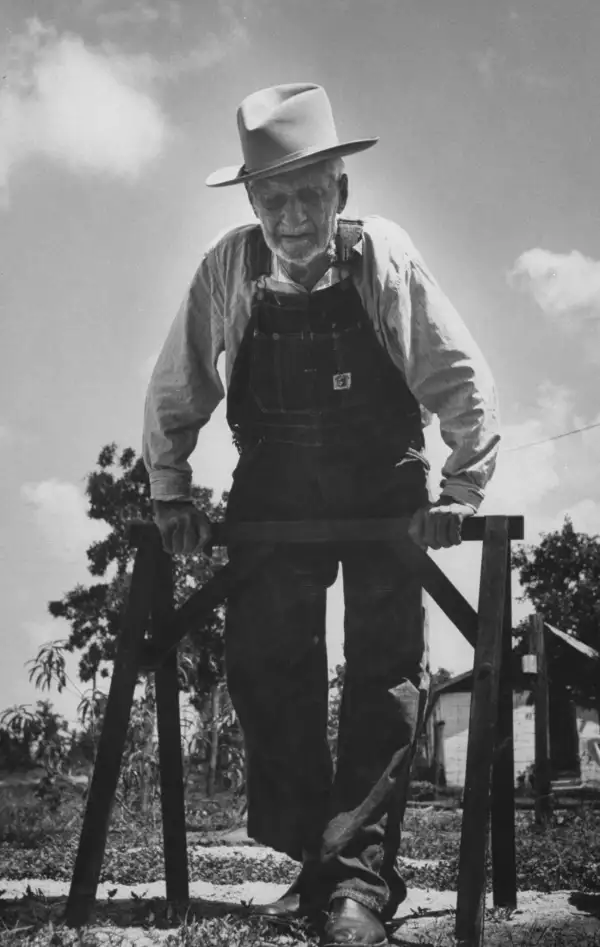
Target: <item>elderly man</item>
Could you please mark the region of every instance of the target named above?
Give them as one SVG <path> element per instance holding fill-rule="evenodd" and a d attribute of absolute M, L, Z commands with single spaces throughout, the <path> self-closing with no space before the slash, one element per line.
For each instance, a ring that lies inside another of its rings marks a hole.
<path fill-rule="evenodd" d="M 226 357 L 228 422 L 240 452 L 227 507 L 227 522 L 410 517 L 410 535 L 419 545 L 436 549 L 459 544 L 461 522 L 478 508 L 495 463 L 499 436 L 494 386 L 488 368 L 464 324 L 433 278 L 407 235 L 397 224 L 377 217 L 352 222 L 343 218 L 349 188 L 342 158 L 375 145 L 377 138 L 339 142 L 326 92 L 319 86 L 299 83 L 268 88 L 247 97 L 237 112 L 244 164 L 214 173 L 206 183 L 213 187 L 244 185 L 258 224 L 235 227 L 206 251 L 171 329 L 152 376 L 146 401 L 143 454 L 149 474 L 156 518 L 167 551 L 186 554 L 207 545 L 211 525 L 190 499 L 191 473 L 188 461 L 201 430 L 225 394 L 216 365 L 222 351 Z M 403 747 L 413 746 L 429 684 L 421 589 L 418 581 L 403 572 L 387 544 L 347 542 L 337 545 L 282 544 L 260 570 L 228 599 L 225 634 L 228 686 L 247 740 L 248 835 L 302 863 L 299 877 L 279 902 L 257 909 L 267 916 L 321 916 L 323 945 L 386 945 L 384 924 L 407 892 L 395 868 L 406 783 L 394 763 Z M 341 562 L 344 582 L 346 668 L 335 775 L 327 744 L 328 690 L 325 620 L 326 589 L 334 583 Z M 441 495 L 434 503 L 428 494 L 422 419 L 436 413 L 450 454 L 444 468 Z M 325 852 L 324 840 L 382 786 L 388 789 L 341 847 Z M 228 554 L 234 570 L 256 554 L 257 544 L 230 543 Z"/>

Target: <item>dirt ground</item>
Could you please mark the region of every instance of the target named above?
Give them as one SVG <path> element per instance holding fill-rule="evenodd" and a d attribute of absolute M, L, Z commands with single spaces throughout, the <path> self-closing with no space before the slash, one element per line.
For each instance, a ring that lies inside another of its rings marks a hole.
<path fill-rule="evenodd" d="M 568 891 L 545 894 L 530 891 L 519 892 L 517 910 L 511 914 L 501 909 L 494 910 L 490 896 L 486 905 L 485 944 L 494 947 L 505 945 L 520 947 L 571 945 L 579 947 L 600 947 L 600 894 L 579 894 Z M 100 936 L 108 921 L 119 929 L 123 940 L 140 945 L 161 944 L 170 932 L 159 924 L 166 911 L 164 882 L 157 883 L 133 886 L 103 885 L 99 887 L 95 918 L 89 930 Z M 456 944 L 453 934 L 455 921 L 456 893 L 413 888 L 397 912 L 391 936 L 391 945 L 419 944 L 423 947 L 444 947 Z M 65 906 L 69 885 L 56 881 L 27 879 L 18 881 L 0 880 L 0 919 L 11 928 L 16 921 L 23 927 L 43 921 L 60 922 Z M 256 882 L 239 885 L 217 885 L 196 881 L 190 885 L 191 909 L 188 915 L 198 918 L 231 914 L 245 915 L 247 903 L 264 903 L 279 896 L 287 886 Z M 263 858 L 266 851 L 259 847 L 239 846 L 245 857 Z M 224 856 L 232 857 L 230 846 L 223 851 Z"/>

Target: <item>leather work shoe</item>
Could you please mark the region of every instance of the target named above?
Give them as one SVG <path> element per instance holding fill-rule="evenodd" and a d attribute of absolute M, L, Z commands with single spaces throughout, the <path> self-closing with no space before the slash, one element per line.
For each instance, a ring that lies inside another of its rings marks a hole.
<path fill-rule="evenodd" d="M 280 898 L 273 902 L 261 905 L 252 905 L 251 914 L 263 917 L 284 920 L 303 919 L 315 919 L 318 915 L 326 910 L 328 898 L 328 892 L 319 890 L 316 875 L 316 863 L 311 861 L 305 863 L 298 876 L 287 891 Z"/>
<path fill-rule="evenodd" d="M 280 898 L 273 902 L 261 905 L 252 905 L 252 914 L 266 917 L 288 919 L 305 916 L 305 911 L 301 905 L 299 877 L 292 885 Z"/>
<path fill-rule="evenodd" d="M 373 912 L 359 903 L 349 898 L 338 898 L 331 901 L 329 918 L 325 927 L 320 947 L 386 947 L 389 943 L 385 930 L 378 916 Z"/>

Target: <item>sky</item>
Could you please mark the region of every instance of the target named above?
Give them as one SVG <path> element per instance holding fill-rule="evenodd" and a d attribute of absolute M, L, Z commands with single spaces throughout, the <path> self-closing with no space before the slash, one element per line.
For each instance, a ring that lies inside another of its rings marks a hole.
<path fill-rule="evenodd" d="M 529 544 L 570 516 L 577 530 L 600 533 L 600 428 L 548 442 L 551 437 L 600 421 L 600 252 L 598 154 L 600 147 L 600 5 L 594 0 L 533 0 L 524 5 L 504 0 L 430 0 L 420 4 L 391 0 L 207 0 L 200 4 L 187 0 L 4 0 L 0 52 L 0 574 L 1 620 L 0 709 L 43 697 L 29 682 L 25 665 L 43 642 L 65 638 L 69 627 L 48 615 L 47 603 L 88 579 L 85 548 L 105 532 L 86 516 L 85 481 L 105 443 L 141 449 L 143 402 L 151 369 L 205 247 L 216 234 L 252 217 L 242 188 L 207 190 L 203 180 L 216 168 L 241 162 L 234 113 L 246 94 L 276 83 L 310 81 L 326 86 L 341 138 L 381 136 L 377 147 L 347 160 L 351 195 L 347 214 L 386 216 L 405 227 L 484 352 L 497 381 L 503 425 L 502 452 L 481 513 L 524 514 Z M 219 492 L 228 487 L 236 457 L 220 408 L 202 433 L 192 461 L 196 481 Z M 434 605 L 430 609 L 431 663 L 459 673 L 472 666 L 472 650 Z M 480 545 L 469 544 L 434 556 L 473 605 L 477 603 Z M 339 582 L 329 595 L 328 630 L 332 666 L 341 658 L 343 604 Z M 69 692 L 49 695 L 60 711 L 74 720 L 78 698 L 74 661 Z M 428 437 L 435 489 L 446 451 L 434 426 Z M 515 602 L 517 618 L 527 606 Z"/>

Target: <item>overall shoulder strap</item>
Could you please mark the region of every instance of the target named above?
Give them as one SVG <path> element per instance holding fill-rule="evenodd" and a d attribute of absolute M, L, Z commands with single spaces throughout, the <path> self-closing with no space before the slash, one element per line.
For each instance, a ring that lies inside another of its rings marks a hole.
<path fill-rule="evenodd" d="M 338 229 L 336 237 L 336 245 L 337 263 L 344 264 L 348 262 L 351 256 L 352 251 L 362 238 L 364 226 L 362 220 L 340 219 L 338 223 Z"/>
<path fill-rule="evenodd" d="M 250 281 L 255 281 L 265 274 L 269 274 L 271 270 L 271 252 L 267 246 L 260 225 L 256 225 L 248 233 L 246 241 L 245 254 L 245 260 L 246 268 Z"/>

